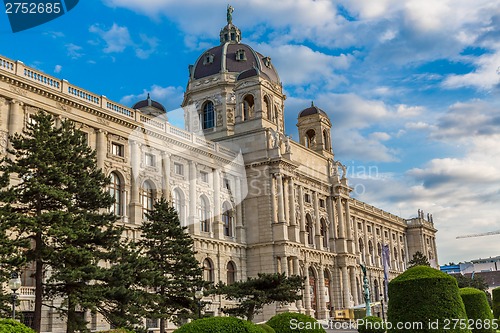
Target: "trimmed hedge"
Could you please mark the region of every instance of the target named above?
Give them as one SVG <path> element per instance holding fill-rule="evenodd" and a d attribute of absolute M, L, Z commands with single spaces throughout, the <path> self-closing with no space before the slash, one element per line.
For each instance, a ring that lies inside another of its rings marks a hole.
<path fill-rule="evenodd" d="M 360 320 L 358 320 L 358 324 L 357 328 L 359 333 L 385 333 L 385 325 L 382 319 L 378 317 L 374 316 L 367 316 Z M 365 324 L 368 323 L 368 325 Z"/>
<path fill-rule="evenodd" d="M 0 319 L 0 333 L 35 333 L 35 331 L 28 327 L 14 320 L 10 319 Z"/>
<path fill-rule="evenodd" d="M 119 329 L 114 329 L 106 331 L 99 332 L 102 333 L 134 333 L 133 331 L 123 328 L 117 328 Z"/>
<path fill-rule="evenodd" d="M 286 312 L 275 315 L 266 323 L 275 330 L 276 333 L 299 333 L 303 332 L 312 333 L 326 333 L 323 327 L 313 318 L 309 316 L 303 314 L 297 313 Z"/>
<path fill-rule="evenodd" d="M 388 290 L 389 301 L 388 306 L 388 321 L 391 325 L 389 332 L 431 332 L 436 333 L 471 332 L 467 329 L 463 329 L 458 325 L 453 324 L 453 320 L 468 320 L 462 299 L 459 294 L 459 290 L 456 279 L 449 275 L 433 268 L 426 266 L 416 266 L 409 269 L 391 281 Z M 400 325 L 413 325 L 411 330 Z M 414 325 L 422 325 L 416 328 Z"/>
<path fill-rule="evenodd" d="M 499 319 L 500 317 L 500 287 L 499 287 L 492 289 L 492 301 L 493 315 L 495 319 Z"/>
<path fill-rule="evenodd" d="M 235 333 L 264 333 L 263 329 L 250 322 L 233 317 L 211 317 L 196 320 L 186 324 L 174 331 L 176 333 L 224 333 L 228 332 Z"/>
<path fill-rule="evenodd" d="M 266 324 L 263 323 L 256 325 L 261 328 L 265 333 L 276 333 L 276 331 L 270 326 Z"/>
<path fill-rule="evenodd" d="M 460 288 L 460 295 L 463 300 L 469 322 L 474 323 L 471 328 L 473 333 L 491 333 L 496 331 L 491 327 L 493 323 L 492 321 L 493 316 L 487 300 L 486 294 L 482 291 L 477 288 Z M 483 326 L 490 327 L 488 328 L 483 328 Z"/>

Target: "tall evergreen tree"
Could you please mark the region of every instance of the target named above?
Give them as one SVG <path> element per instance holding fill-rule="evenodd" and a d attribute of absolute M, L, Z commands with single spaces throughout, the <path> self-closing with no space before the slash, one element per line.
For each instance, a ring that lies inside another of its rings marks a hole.
<path fill-rule="evenodd" d="M 238 281 L 228 285 L 221 282 L 214 288 L 213 293 L 223 295 L 229 300 L 235 300 L 239 303 L 236 306 L 222 309 L 223 312 L 240 317 L 246 317 L 250 322 L 258 312 L 260 312 L 265 305 L 275 303 L 290 303 L 294 301 L 302 299 L 302 297 L 299 293 L 304 287 L 304 282 L 305 278 L 295 275 L 288 277 L 284 274 L 274 273 L 260 273 L 254 278 L 250 277 L 247 281 Z"/>
<path fill-rule="evenodd" d="M 91 281 L 101 279 L 104 270 L 99 264 L 102 260 L 106 260 L 119 242 L 121 230 L 115 226 L 116 217 L 112 214 L 104 212 L 114 201 L 105 188 L 109 183 L 109 179 L 97 168 L 95 151 L 88 147 L 82 133 L 69 121 L 63 121 L 59 127 L 55 127 L 51 115 L 40 112 L 31 118 L 23 135 L 16 134 L 10 141 L 12 148 L 9 152 L 14 158 L 6 157 L 0 167 L 1 173 L 17 177 L 18 181 L 12 181 L 9 187 L 3 189 L 0 196 L 8 210 L 2 219 L 8 223 L 8 228 L 20 239 L 29 240 L 32 244 L 25 252 L 27 262 L 35 262 L 35 330 L 40 333 L 41 315 L 43 297 L 62 297 L 64 301 L 59 310 L 67 319 L 67 332 L 72 333 L 78 330 L 85 330 L 84 323 L 76 309 L 85 310 L 93 304 L 103 295 L 96 293 Z M 49 278 L 44 281 L 44 273 L 50 268 Z"/>
<path fill-rule="evenodd" d="M 195 290 L 205 285 L 202 279 L 202 269 L 195 257 L 193 246 L 193 240 L 187 232 L 185 227 L 181 227 L 177 211 L 162 198 L 154 204 L 152 211 L 147 214 L 147 220 L 138 228 L 141 232 L 141 238 L 138 243 L 140 249 L 147 261 L 143 271 L 147 277 L 144 286 L 150 293 L 149 305 L 150 317 L 160 319 L 160 333 L 164 333 L 166 320 L 173 317 L 182 309 L 192 306 Z"/>

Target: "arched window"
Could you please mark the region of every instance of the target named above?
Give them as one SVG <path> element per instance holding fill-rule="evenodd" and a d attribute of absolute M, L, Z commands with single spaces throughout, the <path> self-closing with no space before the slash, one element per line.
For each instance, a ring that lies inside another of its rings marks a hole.
<path fill-rule="evenodd" d="M 243 105 L 242 120 L 248 120 L 253 112 L 254 104 L 254 99 L 253 95 L 246 95 L 243 100 Z"/>
<path fill-rule="evenodd" d="M 305 143 L 306 147 L 312 149 L 316 146 L 316 134 L 314 130 L 312 128 L 305 133 L 306 134 Z"/>
<path fill-rule="evenodd" d="M 380 297 L 379 284 L 377 279 L 374 279 L 374 291 L 375 301 L 379 301 L 380 299 Z"/>
<path fill-rule="evenodd" d="M 328 151 L 331 149 L 330 146 L 330 140 L 328 130 L 325 129 L 323 132 L 323 137 L 324 149 Z"/>
<path fill-rule="evenodd" d="M 227 265 L 227 285 L 233 284 L 236 280 L 236 266 L 233 261 L 229 261 Z"/>
<path fill-rule="evenodd" d="M 109 192 L 111 196 L 114 200 L 114 202 L 110 209 L 111 212 L 118 216 L 119 216 L 123 215 L 122 206 L 123 208 L 123 203 L 122 186 L 121 181 L 118 175 L 114 172 L 113 171 L 110 175 L 111 182 L 109 186 Z"/>
<path fill-rule="evenodd" d="M 313 223 L 310 215 L 308 213 L 306 216 L 306 230 L 308 234 L 308 244 L 312 245 L 313 243 L 314 245 L 314 234 Z"/>
<path fill-rule="evenodd" d="M 215 116 L 214 105 L 211 101 L 207 101 L 204 105 L 203 107 L 202 122 L 202 128 L 205 129 L 209 129 L 215 127 Z"/>
<path fill-rule="evenodd" d="M 206 258 L 203 263 L 203 278 L 205 281 L 212 282 L 214 281 L 213 270 L 214 272 L 213 265 L 210 259 Z"/>
<path fill-rule="evenodd" d="M 231 207 L 226 201 L 223 206 L 223 210 L 222 219 L 224 231 L 224 236 L 231 237 L 233 237 L 233 224 L 234 219 L 233 216 L 233 212 Z"/>
<path fill-rule="evenodd" d="M 328 246 L 328 228 L 325 219 L 322 218 L 320 221 L 321 226 L 321 230 L 322 242 L 324 248 L 327 248 Z"/>
<path fill-rule="evenodd" d="M 315 272 L 310 266 L 308 270 L 309 279 L 309 283 L 310 301 L 311 307 L 313 310 L 317 310 L 318 306 L 317 307 L 319 298 L 317 293 L 318 291 L 318 283 Z"/>
<path fill-rule="evenodd" d="M 272 110 L 270 101 L 268 96 L 265 96 L 264 99 L 264 108 L 266 112 L 267 118 L 268 120 L 272 121 Z"/>
<path fill-rule="evenodd" d="M 143 215 L 143 219 L 147 219 L 146 214 L 150 212 L 153 208 L 154 202 L 154 188 L 150 181 L 145 181 L 141 189 L 141 199 Z"/>
<path fill-rule="evenodd" d="M 200 198 L 199 213 L 200 225 L 200 230 L 203 232 L 209 232 L 210 230 L 210 213 L 208 200 L 203 196 L 201 197 Z"/>
<path fill-rule="evenodd" d="M 183 208 L 184 206 L 184 202 L 182 193 L 180 189 L 175 189 L 173 192 L 173 206 L 177 213 L 182 226 L 185 226 L 184 212 Z"/>

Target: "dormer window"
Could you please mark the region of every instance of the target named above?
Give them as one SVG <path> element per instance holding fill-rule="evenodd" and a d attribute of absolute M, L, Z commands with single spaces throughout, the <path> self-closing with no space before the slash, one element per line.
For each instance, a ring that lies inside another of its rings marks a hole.
<path fill-rule="evenodd" d="M 265 66 L 269 68 L 271 67 L 271 58 L 269 57 L 264 57 L 263 60 Z"/>
<path fill-rule="evenodd" d="M 204 56 L 203 61 L 203 65 L 205 65 L 212 64 L 214 60 L 214 55 L 210 53 L 206 53 Z"/>
<path fill-rule="evenodd" d="M 247 60 L 245 50 L 241 49 L 240 49 L 236 51 L 236 60 L 239 61 L 245 61 Z"/>
<path fill-rule="evenodd" d="M 231 32 L 231 39 L 232 41 L 236 40 L 236 34 L 233 32 Z"/>

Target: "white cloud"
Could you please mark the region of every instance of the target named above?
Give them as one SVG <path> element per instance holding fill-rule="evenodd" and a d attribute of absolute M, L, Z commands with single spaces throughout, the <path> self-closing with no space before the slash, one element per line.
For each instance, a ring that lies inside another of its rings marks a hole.
<path fill-rule="evenodd" d="M 109 30 L 103 30 L 100 26 L 96 24 L 91 26 L 89 29 L 90 33 L 95 33 L 103 39 L 107 46 L 102 50 L 106 53 L 120 53 L 124 51 L 127 47 L 133 45 L 129 32 L 127 27 L 123 27 L 119 26 L 114 22 L 112 26 Z"/>
<path fill-rule="evenodd" d="M 62 66 L 60 65 L 56 65 L 54 69 L 54 73 L 60 73 L 62 69 Z"/>
<path fill-rule="evenodd" d="M 446 88 L 475 87 L 481 89 L 488 90 L 500 84 L 500 76 L 498 72 L 498 69 L 500 65 L 500 47 L 499 50 L 492 54 L 485 54 L 472 60 L 475 70 L 471 72 L 461 75 L 453 74 L 449 75 L 444 81 L 442 85 Z"/>
<path fill-rule="evenodd" d="M 71 43 L 65 45 L 66 47 L 67 54 L 69 57 L 73 59 L 77 59 L 83 56 L 83 53 L 81 52 L 82 48 L 81 46 Z"/>

